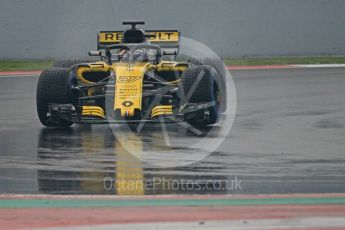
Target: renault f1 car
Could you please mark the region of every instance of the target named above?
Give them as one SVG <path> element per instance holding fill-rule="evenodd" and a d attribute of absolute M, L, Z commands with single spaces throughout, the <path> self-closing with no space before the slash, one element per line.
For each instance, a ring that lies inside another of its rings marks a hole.
<path fill-rule="evenodd" d="M 180 31 L 176 30 L 149 30 L 145 31 L 136 27 L 145 23 L 140 21 L 133 22 L 123 22 L 124 25 L 131 25 L 131 28 L 124 31 L 99 31 L 97 38 L 98 51 L 89 51 L 89 56 L 99 56 L 101 60 L 96 62 L 65 61 L 56 63 L 52 68 L 43 71 L 39 78 L 37 88 L 37 111 L 39 119 L 44 126 L 55 127 L 68 127 L 75 123 L 90 123 L 95 124 L 113 122 L 138 122 L 142 121 L 155 122 L 161 118 L 170 119 L 175 122 L 187 122 L 194 126 L 205 126 L 215 124 L 226 108 L 225 71 L 223 65 L 205 64 L 201 62 L 177 62 L 175 58 L 179 51 Z M 168 61 L 164 60 L 165 56 L 172 57 Z"/>

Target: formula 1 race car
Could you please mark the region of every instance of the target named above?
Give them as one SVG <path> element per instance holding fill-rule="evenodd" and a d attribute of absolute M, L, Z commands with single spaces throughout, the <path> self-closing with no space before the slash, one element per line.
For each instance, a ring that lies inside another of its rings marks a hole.
<path fill-rule="evenodd" d="M 207 65 L 200 61 L 190 61 L 178 62 L 174 61 L 179 50 L 180 34 L 179 30 L 152 30 L 146 31 L 136 28 L 138 24 L 145 24 L 138 20 L 136 22 L 123 22 L 124 25 L 131 25 L 130 29 L 123 31 L 99 31 L 97 39 L 98 51 L 89 51 L 89 56 L 99 56 L 101 61 L 94 62 L 68 61 L 56 62 L 52 68 L 43 71 L 39 78 L 37 88 L 37 111 L 39 119 L 44 126 L 55 127 L 68 127 L 75 123 L 89 123 L 93 124 L 113 122 L 138 122 L 142 121 L 153 122 L 162 117 L 171 119 L 175 122 L 187 122 L 194 126 L 205 126 L 215 124 L 226 109 L 226 86 L 224 64 L 216 65 L 209 61 Z M 171 57 L 169 61 L 164 61 L 164 56 Z"/>

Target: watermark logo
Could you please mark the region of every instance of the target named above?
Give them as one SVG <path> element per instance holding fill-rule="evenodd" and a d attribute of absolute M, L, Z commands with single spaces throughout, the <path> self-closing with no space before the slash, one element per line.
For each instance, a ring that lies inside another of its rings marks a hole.
<path fill-rule="evenodd" d="M 148 81 L 144 82 L 148 88 L 150 83 L 154 85 L 156 81 L 161 83 L 161 87 L 150 90 L 145 90 L 143 85 L 137 87 L 143 87 L 143 93 L 137 95 L 141 98 L 135 98 L 131 97 L 131 101 L 135 101 L 140 100 L 141 105 L 145 106 L 146 110 L 140 117 L 138 121 L 127 120 L 118 123 L 117 117 L 107 116 L 113 133 L 123 148 L 137 158 L 152 165 L 162 167 L 176 167 L 189 165 L 200 161 L 208 156 L 218 148 L 224 141 L 227 137 L 232 127 L 235 115 L 237 98 L 235 86 L 231 75 L 222 61 L 212 50 L 203 44 L 194 40 L 188 38 L 182 37 L 180 41 L 181 46 L 177 60 L 182 65 L 187 63 L 191 66 L 201 66 L 209 69 L 211 74 L 216 74 L 220 77 L 218 81 L 214 83 L 214 87 L 218 87 L 217 95 L 214 96 L 214 100 L 206 103 L 195 103 L 191 99 L 196 91 L 204 90 L 200 85 L 205 71 L 201 70 L 198 74 L 194 83 L 190 85 L 188 94 L 183 92 L 181 82 L 174 85 L 163 76 L 151 71 L 147 71 Z M 192 123 L 182 121 L 175 116 L 165 116 L 168 114 L 178 114 L 183 112 L 183 117 L 193 113 L 188 111 L 189 106 L 193 108 L 191 111 L 206 111 L 203 115 L 198 115 L 194 112 L 194 116 L 206 116 L 210 119 L 214 113 L 219 114 L 219 120 L 214 124 L 207 126 L 199 126 Z M 116 98 L 109 96 L 106 99 L 106 106 L 107 114 L 114 114 L 114 107 Z M 135 110 L 131 110 L 131 106 L 136 106 L 138 103 L 125 103 L 125 111 L 120 114 L 131 115 L 135 114 Z M 169 105 L 174 104 L 172 108 L 162 108 L 154 110 L 157 105 Z M 114 73 L 114 79 L 107 84 L 115 84 L 117 75 Z M 130 91 L 137 92 L 136 87 L 132 87 L 125 92 L 126 93 Z M 155 116 L 155 125 L 151 122 L 153 117 L 156 113 L 162 116 Z M 106 95 L 114 95 L 114 91 L 106 92 Z M 108 88 L 116 91 L 116 87 L 109 85 Z M 201 91 L 198 97 L 206 97 Z M 178 96 L 179 101 L 177 103 L 174 94 Z M 217 104 L 217 108 L 215 103 L 223 102 L 221 106 Z M 178 77 L 181 73 L 173 72 Z"/>
<path fill-rule="evenodd" d="M 223 180 L 219 179 L 213 180 L 201 179 L 197 180 L 187 179 L 176 179 L 161 177 L 154 177 L 150 179 L 143 180 L 139 179 L 135 180 L 136 179 L 117 178 L 116 180 L 111 177 L 104 177 L 103 184 L 104 190 L 109 191 L 125 191 L 129 192 L 142 190 L 147 192 L 154 191 L 177 192 L 183 192 L 181 193 L 190 192 L 219 192 L 223 193 L 234 192 L 239 192 L 243 190 L 242 184 L 242 180 L 235 176 L 234 178 L 230 179 Z"/>

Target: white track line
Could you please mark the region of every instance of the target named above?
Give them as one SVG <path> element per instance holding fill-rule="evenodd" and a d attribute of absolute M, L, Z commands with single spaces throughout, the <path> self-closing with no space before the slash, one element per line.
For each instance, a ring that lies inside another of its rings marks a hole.
<path fill-rule="evenodd" d="M 237 220 L 230 221 L 226 220 L 214 221 L 185 222 L 145 223 L 112 224 L 100 225 L 82 226 L 64 227 L 44 228 L 40 229 L 67 230 L 89 230 L 93 229 L 95 230 L 116 229 L 114 230 L 121 229 L 127 230 L 138 229 L 144 230 L 159 229 L 171 230 L 182 229 L 190 230 L 201 229 L 213 229 L 226 230 L 230 229 L 243 230 L 259 230 L 266 229 L 264 230 L 279 229 L 320 229 L 322 228 L 327 229 L 345 227 L 345 217 L 304 217 L 300 218 L 285 219 L 259 219 Z"/>
<path fill-rule="evenodd" d="M 34 74 L 28 74 L 24 75 L 0 75 L 0 78 L 7 78 L 22 77 L 37 77 L 40 75 Z"/>
<path fill-rule="evenodd" d="M 332 68 L 345 67 L 345 64 L 310 64 L 306 65 L 290 65 L 293 66 L 304 68 Z"/>

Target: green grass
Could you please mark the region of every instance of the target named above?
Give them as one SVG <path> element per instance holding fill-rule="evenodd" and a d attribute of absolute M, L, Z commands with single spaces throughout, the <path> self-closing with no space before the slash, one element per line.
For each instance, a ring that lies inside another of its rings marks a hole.
<path fill-rule="evenodd" d="M 46 68 L 52 65 L 53 61 L 49 60 L 41 61 L 31 60 L 33 61 L 22 61 L 4 60 L 0 60 L 0 71 L 8 71 L 27 70 L 41 70 Z"/>
<path fill-rule="evenodd" d="M 159 207 L 166 206 L 164 207 L 183 206 L 195 207 L 210 206 L 234 206 L 257 205 L 320 205 L 329 204 L 345 205 L 345 197 L 329 197 L 326 196 L 322 197 L 309 197 L 265 198 L 247 198 L 245 199 L 227 198 L 193 199 L 129 199 L 125 200 L 121 199 L 0 199 L 0 208 L 39 208 L 37 207 L 45 208 L 49 207 L 50 208 L 77 208 L 108 207 Z"/>
<path fill-rule="evenodd" d="M 239 66 L 243 66 L 264 65 L 279 65 L 302 64 L 345 64 L 345 56 L 325 56 L 303 57 L 294 57 L 290 56 L 292 57 L 276 57 L 254 58 L 235 58 L 225 59 L 224 61 L 226 65 Z"/>
<path fill-rule="evenodd" d="M 345 64 L 345 56 L 314 56 L 312 57 L 268 57 L 258 58 L 254 57 L 234 58 L 223 59 L 226 65 L 239 66 L 268 65 L 278 65 L 301 64 Z M 54 62 L 51 60 L 38 61 L 36 60 L 24 61 L 4 60 L 0 60 L 0 71 L 5 71 L 28 70 L 41 70 L 47 68 Z"/>

